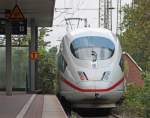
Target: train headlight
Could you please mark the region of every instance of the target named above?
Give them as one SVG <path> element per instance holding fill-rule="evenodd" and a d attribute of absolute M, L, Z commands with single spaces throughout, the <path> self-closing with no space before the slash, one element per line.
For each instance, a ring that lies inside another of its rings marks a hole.
<path fill-rule="evenodd" d="M 88 79 L 85 73 L 80 71 L 78 73 L 80 77 L 80 80 L 88 80 Z"/>
<path fill-rule="evenodd" d="M 109 71 L 105 71 L 107 72 L 104 72 L 101 80 L 108 80 L 110 77 L 111 72 Z"/>

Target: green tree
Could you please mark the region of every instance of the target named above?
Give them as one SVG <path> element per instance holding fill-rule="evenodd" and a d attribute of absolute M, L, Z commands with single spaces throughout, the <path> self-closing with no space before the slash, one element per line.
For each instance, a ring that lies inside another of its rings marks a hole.
<path fill-rule="evenodd" d="M 123 49 L 131 54 L 131 55 L 137 62 L 142 68 L 145 71 L 142 78 L 144 79 L 145 83 L 145 84 L 144 88 L 140 88 L 133 86 L 128 87 L 128 93 L 126 94 L 126 98 L 121 108 L 124 111 L 128 114 L 132 114 L 134 116 L 139 116 L 143 117 L 148 118 L 150 117 L 150 88 L 150 62 L 150 0 L 134 0 L 134 4 L 132 5 L 127 5 L 123 8 L 124 14 L 124 18 L 122 24 L 122 31 L 123 31 L 120 35 L 121 43 L 123 47 Z"/>
<path fill-rule="evenodd" d="M 38 49 L 40 56 L 38 63 L 39 80 L 38 85 L 39 87 L 37 88 L 42 89 L 42 93 L 54 93 L 55 91 L 55 86 L 56 70 L 56 55 L 57 49 L 58 48 L 54 47 L 47 51 L 46 46 L 46 45 L 51 42 L 46 42 L 45 43 L 44 38 L 47 32 L 49 32 L 49 29 L 43 27 L 39 29 L 38 45 L 39 49 Z"/>
<path fill-rule="evenodd" d="M 41 48 L 39 51 L 39 52 L 41 56 L 40 55 L 39 66 L 39 79 L 40 79 L 42 83 L 41 88 L 43 93 L 54 93 L 55 91 L 55 83 L 56 79 L 55 81 L 56 75 L 56 55 L 57 49 L 58 48 L 54 47 L 52 48 L 48 51 L 47 52 L 45 48 Z"/>
<path fill-rule="evenodd" d="M 144 70 L 150 71 L 150 0 L 135 0 L 135 2 L 133 6 L 127 5 L 123 8 L 124 12 L 124 19 L 122 24 L 122 28 L 124 32 L 120 35 L 121 39 L 121 42 L 124 50 L 130 53 L 133 57 Z"/>
<path fill-rule="evenodd" d="M 144 74 L 143 72 L 143 77 L 145 81 L 145 84 L 143 96 L 143 100 L 145 111 L 144 115 L 145 114 L 144 118 L 145 117 L 146 118 L 150 118 L 150 73 L 149 72 L 145 72 Z"/>

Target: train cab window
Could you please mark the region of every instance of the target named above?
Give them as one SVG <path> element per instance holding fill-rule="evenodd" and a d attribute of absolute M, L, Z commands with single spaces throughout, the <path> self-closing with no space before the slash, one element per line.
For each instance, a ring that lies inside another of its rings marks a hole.
<path fill-rule="evenodd" d="M 77 58 L 83 60 L 94 60 L 92 61 L 101 60 L 105 60 L 112 57 L 114 53 L 115 47 L 114 43 L 110 40 L 104 37 L 92 36 L 88 36 L 86 37 L 81 37 L 76 39 L 71 43 L 70 48 L 73 55 Z"/>
<path fill-rule="evenodd" d="M 64 73 L 66 69 L 67 64 L 63 56 L 61 54 L 58 61 L 58 65 L 60 69 L 60 71 Z"/>

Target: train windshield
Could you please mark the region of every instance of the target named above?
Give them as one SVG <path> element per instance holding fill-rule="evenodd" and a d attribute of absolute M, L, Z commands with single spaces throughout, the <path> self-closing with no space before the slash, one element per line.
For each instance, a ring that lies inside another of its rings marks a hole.
<path fill-rule="evenodd" d="M 114 53 L 115 47 L 114 43 L 110 40 L 104 37 L 91 36 L 87 36 L 85 37 L 81 37 L 76 39 L 72 42 L 70 47 L 71 49 L 72 54 L 77 58 L 83 60 L 94 60 L 92 61 L 101 60 L 105 60 L 111 57 Z"/>

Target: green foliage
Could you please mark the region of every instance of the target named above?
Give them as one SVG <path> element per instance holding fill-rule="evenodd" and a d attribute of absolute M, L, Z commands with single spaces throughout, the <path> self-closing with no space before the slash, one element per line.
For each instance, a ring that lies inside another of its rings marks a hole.
<path fill-rule="evenodd" d="M 121 113 L 125 113 L 127 115 L 125 116 L 131 117 L 135 117 L 150 118 L 150 91 L 149 87 L 150 89 L 150 73 L 146 72 L 144 74 L 143 72 L 143 77 L 145 81 L 145 86 L 143 88 L 135 87 L 137 86 L 132 86 L 132 85 L 127 87 L 127 89 L 128 89 L 126 94 L 125 95 L 125 99 L 123 103 L 119 108 L 119 109 Z"/>
<path fill-rule="evenodd" d="M 125 96 L 125 99 L 121 107 L 122 112 L 125 112 L 127 116 L 137 116 L 135 117 L 139 116 L 142 117 L 144 114 L 144 103 L 143 105 L 142 99 L 143 89 L 136 87 L 132 86 L 128 86 L 128 91 Z"/>
<path fill-rule="evenodd" d="M 29 35 L 16 35 L 12 36 L 12 44 L 15 45 L 19 46 L 28 45 L 28 43 L 31 39 L 31 35 L 27 34 Z"/>
<path fill-rule="evenodd" d="M 149 72 L 145 72 L 144 74 L 143 72 L 143 77 L 145 81 L 145 84 L 143 96 L 144 99 L 143 99 L 145 110 L 145 118 L 150 118 L 150 73 Z"/>
<path fill-rule="evenodd" d="M 122 25 L 122 30 L 125 31 L 121 34 L 120 35 L 121 43 L 123 47 L 123 49 L 131 54 L 131 55 L 137 62 L 142 68 L 145 71 L 142 75 L 145 82 L 145 86 L 142 88 L 140 88 L 133 86 L 126 87 L 128 88 L 128 92 L 126 93 L 124 102 L 121 107 L 121 110 L 132 117 L 136 117 L 139 116 L 144 118 L 150 118 L 150 0 L 134 0 L 134 2 L 133 6 L 127 5 L 123 8 L 124 13 L 124 17 Z"/>
<path fill-rule="evenodd" d="M 50 31 L 50 30 L 44 27 L 41 27 L 39 30 L 38 44 L 41 49 L 43 46 L 43 49 L 46 45 L 45 40 L 44 42 L 44 37 L 48 31 L 49 33 Z"/>
<path fill-rule="evenodd" d="M 39 29 L 39 34 L 40 32 L 38 39 L 39 45 L 40 47 L 44 47 L 44 37 L 46 33 L 46 28 L 41 27 L 43 28 Z"/>
<path fill-rule="evenodd" d="M 45 28 L 46 27 L 41 27 L 39 30 L 38 44 L 39 46 L 38 52 L 40 53 L 40 58 L 38 62 L 38 75 L 39 75 L 38 77 L 39 79 L 37 83 L 38 85 L 38 89 L 41 89 L 42 91 L 42 93 L 53 93 L 55 92 L 56 70 L 56 56 L 57 48 L 55 47 L 51 48 L 48 52 L 46 49 L 46 42 L 44 41 L 44 37 L 47 32 L 49 32 L 49 29 Z"/>
<path fill-rule="evenodd" d="M 150 0 L 135 0 L 135 3 L 133 7 L 128 5 L 127 4 L 124 8 L 124 19 L 122 25 L 123 31 L 124 31 L 120 36 L 122 45 L 124 50 L 130 53 L 131 55 L 145 71 L 150 71 Z"/>
<path fill-rule="evenodd" d="M 56 79 L 55 81 L 56 75 L 56 53 L 57 49 L 58 48 L 54 47 L 48 51 L 47 52 L 45 48 L 40 48 L 39 51 L 40 55 L 39 66 L 39 78 L 41 83 L 42 83 L 40 87 L 41 88 L 43 93 L 54 93 L 55 91 L 55 86 L 54 86 Z"/>

